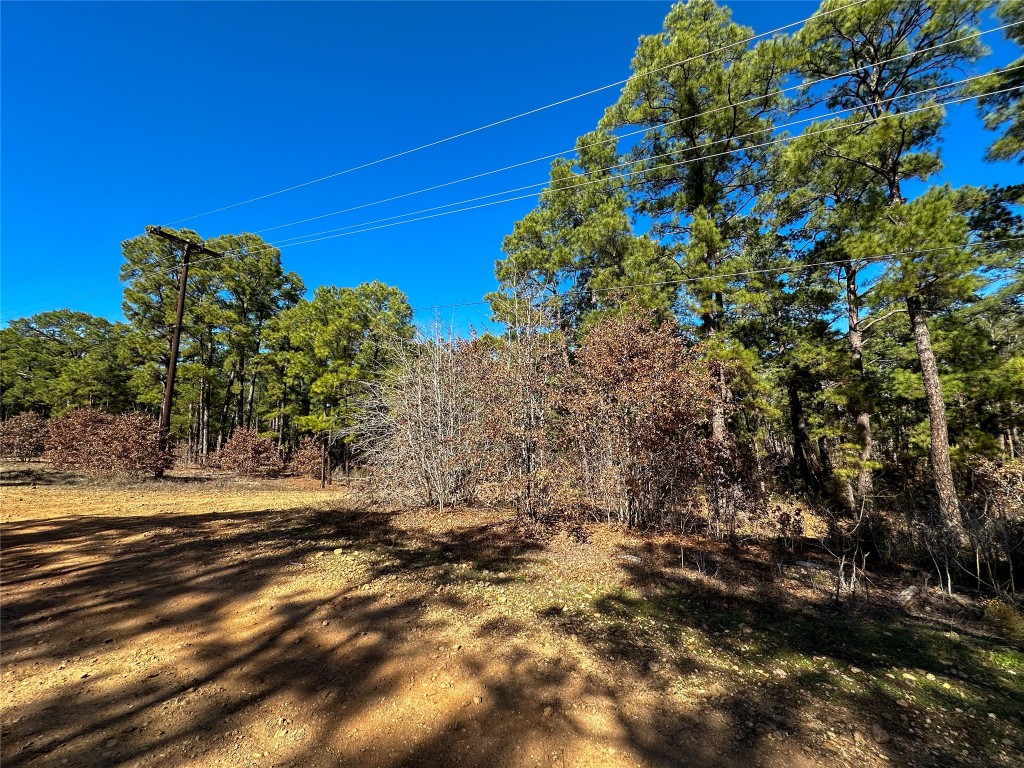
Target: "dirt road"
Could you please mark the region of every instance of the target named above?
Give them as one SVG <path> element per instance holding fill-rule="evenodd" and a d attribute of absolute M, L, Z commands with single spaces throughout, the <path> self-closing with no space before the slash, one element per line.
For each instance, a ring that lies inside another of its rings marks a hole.
<path fill-rule="evenodd" d="M 843 637 L 845 617 L 823 619 L 807 576 L 796 575 L 791 586 L 770 578 L 742 587 L 717 587 L 711 574 L 668 578 L 672 553 L 667 543 L 603 529 L 533 539 L 505 514 L 483 511 L 396 513 L 365 509 L 351 491 L 322 491 L 302 481 L 174 481 L 124 486 L 47 484 L 48 474 L 8 473 L 2 493 L 2 758 L 4 767 L 37 766 L 763 766 L 918 764 L 1013 765 L 1019 756 L 1020 654 L 993 642 L 985 648 L 922 633 L 934 630 L 858 619 L 863 637 Z M 724 610 L 700 599 L 719 590 Z M 967 680 L 948 671 L 955 663 Z"/>

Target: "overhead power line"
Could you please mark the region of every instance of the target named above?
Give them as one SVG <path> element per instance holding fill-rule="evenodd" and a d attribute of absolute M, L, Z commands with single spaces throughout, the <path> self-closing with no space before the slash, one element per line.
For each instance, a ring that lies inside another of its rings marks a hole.
<path fill-rule="evenodd" d="M 273 226 L 255 230 L 259 234 L 336 216 L 495 175 L 539 162 L 575 153 L 582 149 L 618 142 L 623 139 L 650 131 L 652 127 L 645 127 L 640 129 L 613 135 L 606 139 L 580 145 L 519 162 L 408 192 L 345 208 Z M 692 115 L 687 116 L 656 126 L 661 129 L 771 98 L 795 90 L 807 90 L 817 85 L 844 77 L 854 73 L 879 67 L 906 58 L 915 56 L 1022 24 L 1024 21 L 1017 21 L 974 33 L 869 64 L 849 69 L 839 73 L 807 82 L 800 83 Z M 954 83 L 927 89 L 916 94 L 952 87 Z"/>
<path fill-rule="evenodd" d="M 293 226 L 358 210 L 452 186 L 492 175 L 575 152 L 577 149 L 601 145 L 646 132 L 650 128 L 643 128 L 638 130 L 618 134 L 601 141 L 593 142 L 506 166 L 482 172 L 458 179 L 343 209 L 257 230 L 257 234 Z M 822 83 L 860 71 L 877 67 L 905 58 L 918 55 L 956 43 L 1004 30 L 1024 23 L 1024 21 L 1017 21 L 1008 23 L 930 46 L 869 64 L 849 69 L 839 73 L 812 81 L 798 84 L 757 96 L 732 104 L 706 111 L 663 124 L 661 128 L 695 119 L 727 109 L 732 109 L 753 102 L 762 100 L 794 90 L 805 90 Z M 452 203 L 423 210 L 434 210 L 493 197 L 513 191 L 517 191 L 543 185 L 541 183 L 481 196 L 456 203 Z M 44 273 L 39 273 L 27 276 L 6 283 L 10 285 L 19 284 L 31 279 L 36 279 Z M 822 16 L 837 12 L 845 8 L 854 6 L 861 3 L 852 3 L 839 9 L 833 9 Z M 952 87 L 954 83 L 933 88 L 928 91 Z M 363 225 L 352 225 L 327 231 L 337 231 Z M 681 62 L 651 71 L 645 74 L 653 73 L 680 63 Z M 760 36 L 771 34 L 785 28 L 779 28 Z M 310 236 L 304 235 L 286 239 L 291 240 Z M 189 219 L 182 219 L 175 223 L 179 223 Z M 388 220 L 398 217 L 388 217 Z M 712 51 L 703 55 L 710 55 Z"/>
<path fill-rule="evenodd" d="M 648 170 L 653 171 L 671 167 L 676 167 L 782 143 L 844 129 L 861 128 L 868 124 L 873 124 L 896 117 L 905 117 L 911 114 L 1009 91 L 1016 90 L 1015 86 L 991 92 L 937 102 L 898 113 L 888 113 L 877 118 L 873 117 L 862 123 L 854 123 L 828 127 L 792 136 L 780 137 L 769 141 L 725 151 L 711 155 L 705 155 L 659 166 Z M 300 242 L 269 243 L 256 249 L 281 249 L 408 224 L 534 197 L 536 192 L 495 201 L 407 219 L 365 227 L 361 229 L 316 237 L 309 236 Z M 610 181 L 624 184 L 629 180 L 602 178 L 558 187 L 559 191 L 569 190 L 597 183 L 606 183 Z M 814 119 L 821 119 L 852 110 L 842 110 Z M 237 252 L 229 251 L 219 258 L 239 256 Z M 698 148 L 724 142 L 718 141 L 700 145 Z M 649 171 L 642 169 L 636 172 L 642 174 Z M 206 259 L 195 264 L 216 260 Z M 542 184 L 535 184 L 530 187 L 542 186 Z M 404 214 L 409 217 L 415 214 Z M 969 78 L 964 81 L 977 78 Z M 351 225 L 357 227 L 362 225 Z"/>
<path fill-rule="evenodd" d="M 550 181 L 544 181 L 471 198 L 455 202 L 438 205 L 412 212 L 404 213 L 369 221 L 291 237 L 273 241 L 269 244 L 276 247 L 282 247 L 285 243 L 370 225 L 475 202 L 539 187 L 549 186 Z M 844 114 L 858 111 L 860 107 L 849 108 L 807 118 L 780 125 L 772 125 L 744 134 L 739 134 L 727 138 L 688 147 L 682 147 L 674 151 L 643 158 L 646 161 L 675 156 L 684 152 L 694 152 L 701 149 L 757 135 L 757 134 L 789 128 L 794 126 L 837 117 Z M 926 93 L 943 90 L 975 80 L 987 77 L 987 75 L 978 75 L 948 84 L 926 89 L 910 94 L 895 96 L 875 103 L 881 105 L 913 96 L 919 96 Z M 635 160 L 581 173 L 576 175 L 582 178 L 616 169 L 627 168 L 635 164 Z M 852 127 L 861 127 L 864 123 L 836 126 L 835 130 Z M 534 196 L 530 194 L 499 202 L 508 202 Z M 780 137 L 779 142 L 800 138 L 800 136 Z M 1008 72 L 1024 68 L 1024 64 L 1007 69 Z M 574 185 L 557 187 L 558 190 L 572 189 Z M 741 147 L 731 152 L 745 151 L 747 147 Z M 899 114 L 903 115 L 912 114 L 914 109 Z M 935 105 L 927 105 L 918 109 L 929 109 Z M 706 159 L 710 156 L 703 155 L 696 160 Z M 815 133 L 801 134 L 801 136 L 815 135 Z M 484 206 L 473 206 L 470 210 Z M 596 184 L 607 179 L 600 179 Z M 258 230 L 257 233 L 267 230 Z"/>
<path fill-rule="evenodd" d="M 754 41 L 806 23 L 814 18 L 823 18 L 865 3 L 868 0 L 856 0 L 849 4 L 815 14 L 805 19 L 775 28 L 706 52 L 689 57 L 655 69 L 633 74 L 626 78 L 535 108 L 427 143 L 316 178 L 244 200 L 172 221 L 171 226 L 221 212 L 313 185 L 357 171 L 403 157 L 511 122 L 624 84 L 634 77 L 650 75 L 742 45 L 746 45 Z"/>
<path fill-rule="evenodd" d="M 316 235 L 325 233 L 314 233 L 285 239 L 276 243 L 268 243 L 264 248 L 280 248 L 289 247 L 293 245 L 300 245 L 352 234 L 358 234 L 408 223 L 412 223 L 424 220 L 477 209 L 528 198 L 533 197 L 532 193 L 528 195 L 522 195 L 515 197 L 496 201 L 482 205 L 476 205 L 452 211 L 447 211 L 429 216 L 424 216 L 403 221 L 399 221 L 381 226 L 372 226 L 367 228 L 349 232 L 345 232 L 329 237 L 318 237 L 314 239 L 306 239 Z M 796 88 L 808 88 L 823 81 L 847 74 L 862 69 L 874 67 L 910 55 L 915 55 L 925 51 L 937 48 L 956 42 L 1001 30 L 1007 27 L 1011 27 L 1024 22 L 1016 22 L 991 29 L 982 31 L 951 41 L 945 43 L 937 44 L 926 49 L 917 50 L 897 57 L 863 67 L 853 69 L 839 75 L 832 76 L 808 83 L 805 83 L 785 89 L 780 90 L 779 93 L 786 90 L 792 90 Z M 442 208 L 446 208 L 467 202 L 485 199 L 508 193 L 509 192 L 538 187 L 542 187 L 546 182 L 539 183 L 504 191 L 481 196 L 464 201 L 455 202 L 437 206 L 419 211 L 407 213 L 363 223 L 350 225 L 332 230 L 326 230 L 327 233 L 334 232 L 340 229 L 351 229 L 369 224 L 373 224 L 384 221 L 412 216 L 422 212 L 436 210 Z M 949 104 L 954 104 L 988 95 L 993 95 L 1013 90 L 1015 88 L 1007 88 L 987 94 L 981 94 L 923 106 L 916 109 L 900 113 L 887 114 L 879 118 L 872 118 L 870 122 L 874 122 L 891 117 L 904 116 L 919 111 Z M 985 75 L 979 75 L 950 83 L 934 87 L 917 92 L 914 94 L 907 94 L 903 96 L 893 97 L 884 101 L 890 101 L 900 98 L 905 98 L 911 96 L 918 96 L 924 93 L 952 88 L 963 83 L 983 77 Z M 845 112 L 856 111 L 856 107 L 824 115 L 804 119 L 780 126 L 773 126 L 763 130 L 774 130 L 812 121 L 817 120 L 826 119 Z M 741 148 L 716 155 L 702 157 L 696 159 L 706 159 L 745 150 L 796 139 L 804 136 L 815 135 L 806 133 L 799 136 L 787 137 L 782 137 L 778 139 L 758 145 Z M 687 151 L 693 151 L 705 146 L 710 146 L 717 143 L 722 143 L 726 140 L 716 142 L 712 142 L 696 147 L 689 147 L 678 150 L 678 152 Z M 716 111 L 719 111 L 724 108 L 717 108 L 700 114 L 686 117 L 674 122 L 678 122 L 689 119 L 694 119 L 704 114 L 709 114 Z M 595 182 L 585 182 L 580 184 L 561 187 L 558 189 L 570 189 L 578 186 L 605 181 L 604 179 L 600 179 Z M 823 133 L 833 130 L 850 127 L 857 127 L 852 125 L 838 126 L 813 133 Z M 774 94 L 770 93 L 763 96 L 754 97 L 746 101 L 748 102 L 757 100 L 769 97 Z M 676 165 L 683 165 L 696 160 L 689 160 L 677 163 L 673 163 L 663 167 L 670 167 Z M 239 255 L 234 252 L 229 252 L 217 258 L 222 258 L 230 256 Z M 446 186 L 457 183 L 462 180 L 439 185 L 435 188 Z M 637 131 L 618 137 L 619 138 L 648 130 L 643 128 L 641 131 Z M 273 227 L 259 231 L 265 231 L 291 225 L 280 225 L 277 227 Z M 14 316 L 14 313 L 7 312 L 3 313 L 9 318 Z M 206 259 L 192 263 L 197 264 L 214 259 Z M 732 108 L 745 102 L 740 102 L 735 105 L 730 105 L 725 108 Z M 370 203 L 362 206 L 357 206 L 357 208 L 366 207 L 377 203 Z M 419 193 L 415 192 L 413 193 L 408 193 L 397 197 L 402 197 Z M 319 216 L 301 221 L 307 221 L 319 218 L 323 218 L 323 216 Z M 288 240 L 302 240 L 302 242 L 285 242 Z M 753 133 L 733 138 L 741 138 L 744 136 L 755 135 Z M 1011 67 L 1008 71 L 1021 68 L 1019 67 Z M 582 174 L 584 176 L 590 175 L 594 171 Z M 610 168 L 617 168 L 627 164 L 623 164 L 618 166 L 613 166 Z M 666 153 L 666 155 L 655 156 L 662 157 L 675 153 Z M 99 291 L 88 294 L 90 295 L 96 295 Z M 865 124 L 861 123 L 856 125 L 858 126 Z M 763 132 L 758 130 L 756 133 Z"/>
<path fill-rule="evenodd" d="M 263 246 L 257 246 L 257 250 L 274 250 L 368 232 L 464 212 L 534 197 L 535 193 L 531 193 L 501 200 L 399 221 L 337 234 L 328 235 L 298 242 L 277 244 L 269 243 Z M 757 145 L 732 150 L 714 155 L 680 161 L 662 167 L 682 166 L 697 161 L 770 145 L 805 137 L 829 132 L 843 128 L 863 127 L 864 123 L 860 123 L 826 128 L 815 132 L 783 137 Z M 877 118 L 872 118 L 869 122 L 874 123 L 887 118 L 906 116 L 915 112 L 976 99 L 984 95 L 993 95 L 1015 89 L 1007 88 L 985 94 L 979 94 L 927 105 L 900 113 L 890 113 Z M 235 257 L 241 254 L 229 251 L 221 256 L 197 260 L 191 263 L 195 266 L 222 258 Z M 566 190 L 607 181 L 607 179 L 598 179 L 561 187 L 558 189 Z M 8 319 L 14 316 L 4 312 Z M 963 82 L 977 78 L 966 78 Z M 839 114 L 848 110 L 843 110 L 834 114 Z M 951 87 L 954 83 L 944 87 Z M 409 216 L 414 214 L 404 214 Z M 361 225 L 351 225 L 357 227 Z"/>

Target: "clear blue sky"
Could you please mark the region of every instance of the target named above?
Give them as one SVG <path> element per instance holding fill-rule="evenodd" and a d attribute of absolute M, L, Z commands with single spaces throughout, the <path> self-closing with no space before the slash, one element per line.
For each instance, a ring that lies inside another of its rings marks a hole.
<path fill-rule="evenodd" d="M 4 320 L 62 306 L 120 319 L 119 243 L 151 224 L 165 224 L 411 148 L 626 77 L 638 36 L 658 32 L 670 2 L 344 3 L 82 3 L 4 2 L 2 6 L 0 138 L 2 150 L 0 311 Z M 493 267 L 503 237 L 534 202 L 522 201 L 282 250 L 285 268 L 299 273 L 308 287 L 380 279 L 404 289 L 415 307 L 476 301 L 495 286 Z M 187 223 L 204 236 L 259 230 L 571 148 L 578 135 L 591 129 L 618 91 L 613 89 L 390 162 Z M 547 161 L 451 188 L 267 234 L 269 240 L 372 220 L 546 180 Z M 970 106 L 954 109 L 946 140 L 944 177 L 955 184 L 1021 181 L 1021 166 L 981 163 L 989 140 Z M 730 2 L 736 20 L 762 32 L 811 15 L 817 2 Z M 1019 55 L 999 33 L 985 38 L 994 51 L 981 70 Z M 461 325 L 485 322 L 486 306 L 444 311 Z"/>

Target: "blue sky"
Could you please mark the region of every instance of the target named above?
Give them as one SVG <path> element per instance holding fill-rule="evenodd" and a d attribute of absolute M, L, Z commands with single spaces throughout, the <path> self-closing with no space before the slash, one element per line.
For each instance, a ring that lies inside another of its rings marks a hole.
<path fill-rule="evenodd" d="M 3 320 L 65 306 L 120 319 L 119 241 L 141 233 L 145 224 L 164 224 L 278 190 L 492 122 L 626 77 L 638 36 L 658 32 L 670 2 L 340 3 L 76 3 L 5 2 L 0 9 L 0 161 L 0 313 Z M 187 222 L 205 238 L 229 232 L 257 231 L 572 148 L 577 136 L 591 129 L 619 90 L 612 89 L 386 163 Z M 477 301 L 495 285 L 492 269 L 504 236 L 535 203 L 527 199 L 450 216 L 282 249 L 284 268 L 300 273 L 309 290 L 321 284 L 351 285 L 378 278 L 405 290 L 414 307 Z M 548 160 L 484 179 L 266 234 L 268 241 L 396 215 L 546 180 Z M 969 105 L 951 109 L 942 178 L 955 184 L 1016 182 L 1024 179 L 1020 165 L 982 163 L 990 139 Z M 761 32 L 808 17 L 817 2 L 729 2 L 736 20 Z M 994 51 L 978 71 L 1020 55 L 999 33 L 983 38 Z M 471 306 L 439 310 L 459 325 L 486 323 L 487 307 Z"/>

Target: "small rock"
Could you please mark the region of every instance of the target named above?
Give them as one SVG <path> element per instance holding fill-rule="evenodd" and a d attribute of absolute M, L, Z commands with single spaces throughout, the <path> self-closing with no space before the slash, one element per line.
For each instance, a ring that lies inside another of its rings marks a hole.
<path fill-rule="evenodd" d="M 898 595 L 896 599 L 899 604 L 904 607 L 908 606 L 917 596 L 920 590 L 916 586 L 912 586 L 905 589 Z"/>
<path fill-rule="evenodd" d="M 747 625 L 741 623 L 738 628 L 742 632 L 748 634 L 752 633 L 753 629 Z"/>
<path fill-rule="evenodd" d="M 857 730 L 853 730 L 853 740 L 855 744 L 861 744 L 864 742 L 864 738 L 862 734 Z"/>
<path fill-rule="evenodd" d="M 344 550 L 341 548 L 337 548 L 333 550 L 333 554 L 338 555 L 343 554 Z"/>
<path fill-rule="evenodd" d="M 776 668 L 773 672 L 774 675 L 780 678 L 786 678 L 787 676 L 786 671 L 780 668 Z"/>
<path fill-rule="evenodd" d="M 553 707 L 549 705 L 544 707 L 543 714 L 544 717 L 551 717 L 554 711 Z"/>
<path fill-rule="evenodd" d="M 105 742 L 105 747 L 109 749 L 115 747 L 119 743 L 117 738 L 112 738 Z"/>
<path fill-rule="evenodd" d="M 480 696 L 474 696 L 473 698 L 473 702 L 475 705 L 479 705 L 483 703 L 483 698 Z"/>
<path fill-rule="evenodd" d="M 910 673 L 904 672 L 902 675 L 903 679 L 911 682 L 916 681 L 917 678 L 912 674 Z"/>
<path fill-rule="evenodd" d="M 661 664 L 656 661 L 650 661 L 647 666 L 650 672 L 655 673 L 659 672 L 661 669 Z"/>
<path fill-rule="evenodd" d="M 863 673 L 861 669 L 855 666 L 851 666 L 850 668 L 850 672 L 854 674 L 858 674 Z"/>
<path fill-rule="evenodd" d="M 927 673 L 926 678 L 927 680 L 931 681 L 935 681 L 936 679 L 935 675 L 931 673 Z"/>
<path fill-rule="evenodd" d="M 884 744 L 890 741 L 891 738 L 887 731 L 878 724 L 873 724 L 871 727 L 871 734 L 874 741 L 879 744 Z"/>

